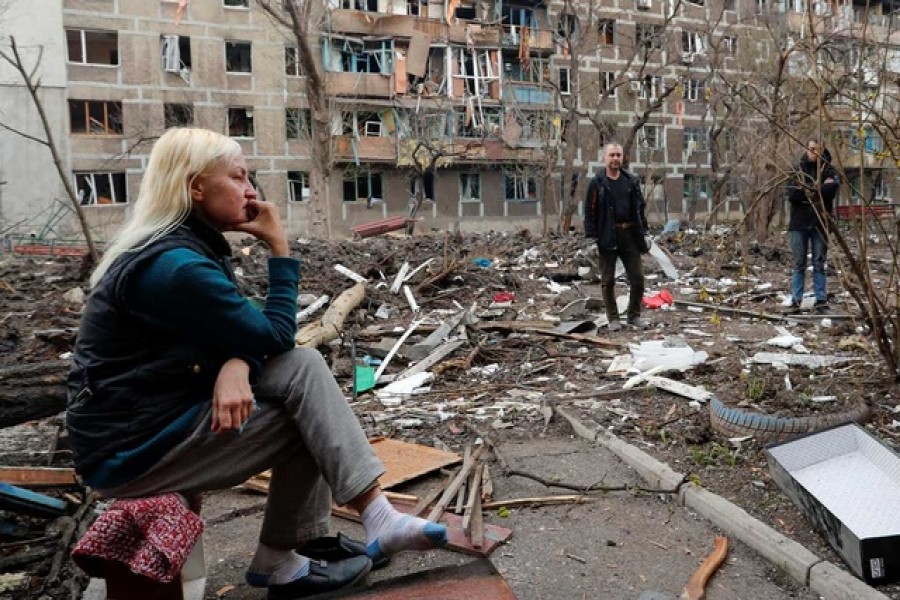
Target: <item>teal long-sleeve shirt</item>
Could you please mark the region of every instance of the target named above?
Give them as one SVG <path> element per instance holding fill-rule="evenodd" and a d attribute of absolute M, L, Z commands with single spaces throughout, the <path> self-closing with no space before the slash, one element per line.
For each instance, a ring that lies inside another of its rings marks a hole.
<path fill-rule="evenodd" d="M 218 355 L 243 359 L 251 366 L 251 380 L 256 380 L 266 357 L 283 352 L 293 347 L 296 330 L 296 304 L 299 279 L 299 261 L 291 258 L 270 258 L 268 262 L 269 289 L 264 308 L 260 310 L 240 294 L 237 287 L 214 262 L 190 249 L 180 248 L 164 252 L 153 259 L 132 278 L 125 291 L 125 299 L 133 315 L 157 327 L 177 333 L 191 342 L 207 346 Z M 179 442 L 187 438 L 203 411 L 206 402 L 202 402 L 185 408 L 184 413 L 155 436 L 136 448 L 120 452 L 104 462 L 86 479 L 88 484 L 98 489 L 110 489 L 134 479 L 145 472 Z"/>

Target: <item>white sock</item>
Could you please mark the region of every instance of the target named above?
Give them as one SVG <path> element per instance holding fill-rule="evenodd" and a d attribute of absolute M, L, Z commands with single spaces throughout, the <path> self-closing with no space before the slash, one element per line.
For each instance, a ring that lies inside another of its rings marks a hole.
<path fill-rule="evenodd" d="M 273 585 L 285 584 L 305 576 L 309 573 L 310 559 L 291 550 L 283 550 L 270 547 L 259 543 L 247 573 L 247 581 L 251 586 L 262 587 Z"/>
<path fill-rule="evenodd" d="M 445 546 L 447 542 L 447 531 L 444 525 L 432 523 L 421 518 L 402 514 L 393 507 L 384 495 L 380 495 L 365 508 L 361 516 L 367 537 L 367 553 L 374 560 L 405 550 L 422 550 Z"/>

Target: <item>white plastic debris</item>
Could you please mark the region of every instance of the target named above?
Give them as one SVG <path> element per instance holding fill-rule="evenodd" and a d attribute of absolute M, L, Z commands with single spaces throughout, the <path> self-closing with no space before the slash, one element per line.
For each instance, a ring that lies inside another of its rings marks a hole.
<path fill-rule="evenodd" d="M 433 373 L 426 371 L 394 382 L 375 392 L 375 394 L 379 401 L 385 406 L 399 406 L 404 398 L 412 395 L 416 393 L 421 393 L 429 389 L 423 387 L 425 383 L 431 381 L 434 377 Z"/>
<path fill-rule="evenodd" d="M 705 351 L 696 352 L 686 344 L 678 346 L 666 346 L 667 342 L 663 340 L 643 341 L 638 345 L 630 344 L 631 354 L 634 360 L 632 368 L 642 372 L 660 366 L 667 370 L 685 370 L 707 361 L 708 355 Z"/>

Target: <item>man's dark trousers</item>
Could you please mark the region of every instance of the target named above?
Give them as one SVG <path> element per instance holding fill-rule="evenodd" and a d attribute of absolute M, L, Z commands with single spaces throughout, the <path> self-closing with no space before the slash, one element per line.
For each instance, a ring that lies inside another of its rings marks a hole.
<path fill-rule="evenodd" d="M 617 250 L 599 250 L 601 282 L 607 317 L 610 322 L 619 318 L 615 291 L 615 275 L 616 259 L 621 257 L 630 286 L 627 318 L 632 318 L 640 316 L 642 300 L 645 288 L 644 277 L 642 270 L 641 254 L 632 224 L 629 228 L 615 227 Z"/>

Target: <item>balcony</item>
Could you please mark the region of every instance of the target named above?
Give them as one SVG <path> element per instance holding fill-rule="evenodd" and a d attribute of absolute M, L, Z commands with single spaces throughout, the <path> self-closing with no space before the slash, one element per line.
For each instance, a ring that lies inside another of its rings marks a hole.
<path fill-rule="evenodd" d="M 553 91 L 548 87 L 540 84 L 518 81 L 506 81 L 503 88 L 504 100 L 513 100 L 517 103 L 522 104 L 552 104 L 553 100 Z"/>
<path fill-rule="evenodd" d="M 529 50 L 550 51 L 554 50 L 554 41 L 550 30 L 526 28 L 514 25 L 502 25 L 501 46 L 509 48 L 513 47 L 517 48 L 521 47 L 524 39 Z"/>
<path fill-rule="evenodd" d="M 379 73 L 355 72 L 326 72 L 326 79 L 327 91 L 330 95 L 341 96 L 376 98 L 392 98 L 392 76 Z"/>
<path fill-rule="evenodd" d="M 362 136 L 358 138 L 343 135 L 333 137 L 334 143 L 334 159 L 338 161 L 395 163 L 397 159 L 397 143 L 396 138 L 389 136 Z"/>

